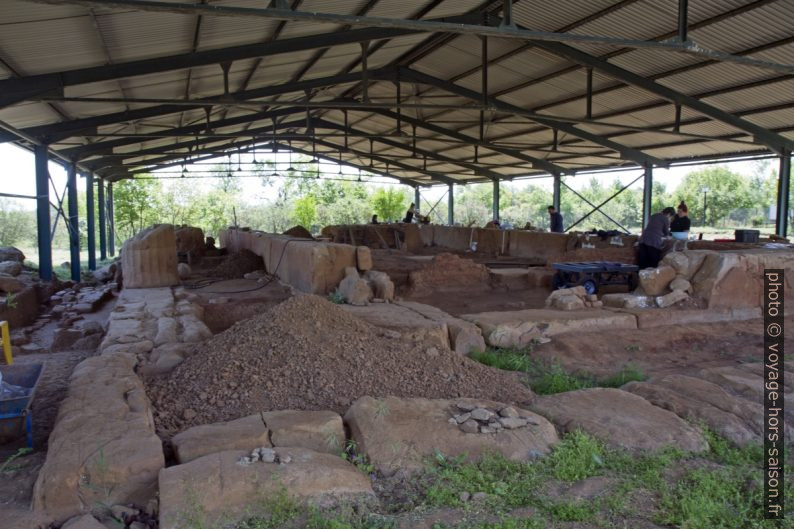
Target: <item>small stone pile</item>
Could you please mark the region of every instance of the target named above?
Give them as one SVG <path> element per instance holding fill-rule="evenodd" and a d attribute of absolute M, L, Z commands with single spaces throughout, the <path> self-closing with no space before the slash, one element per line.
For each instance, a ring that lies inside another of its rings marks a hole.
<path fill-rule="evenodd" d="M 242 466 L 247 466 L 255 462 L 282 464 L 287 464 L 291 462 L 291 457 L 287 455 L 282 457 L 273 448 L 267 447 L 260 447 L 252 450 L 250 455 L 241 457 L 238 461 L 238 464 Z"/>
<path fill-rule="evenodd" d="M 539 424 L 528 418 L 521 417 L 517 410 L 511 406 L 507 406 L 495 411 L 466 402 L 457 402 L 453 411 L 454 415 L 449 419 L 449 423 L 458 425 L 459 429 L 465 433 L 493 434 L 503 429 L 511 430 Z"/>
<path fill-rule="evenodd" d="M 584 287 L 580 286 L 561 289 L 552 292 L 546 300 L 545 305 L 553 309 L 569 311 L 574 310 L 579 310 L 587 308 L 600 308 L 604 305 L 595 294 L 587 294 Z"/>
<path fill-rule="evenodd" d="M 630 294 L 607 294 L 601 299 L 609 306 L 620 308 L 666 308 L 690 300 L 690 295 L 694 290 L 686 272 L 689 266 L 688 259 L 682 252 L 670 252 L 663 260 L 659 267 L 639 270 L 639 288 Z"/>

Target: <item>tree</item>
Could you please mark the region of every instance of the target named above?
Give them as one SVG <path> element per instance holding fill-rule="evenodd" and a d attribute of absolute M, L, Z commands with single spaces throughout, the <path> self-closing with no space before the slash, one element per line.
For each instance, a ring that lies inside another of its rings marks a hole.
<path fill-rule="evenodd" d="M 35 241 L 36 237 L 35 212 L 23 210 L 12 202 L 4 199 L 0 199 L 0 246 L 9 246 L 21 242 L 28 242 Z"/>
<path fill-rule="evenodd" d="M 311 194 L 294 201 L 293 212 L 292 216 L 296 223 L 308 229 L 314 224 L 317 216 L 317 206 L 315 198 Z"/>
<path fill-rule="evenodd" d="M 114 200 L 115 228 L 120 240 L 124 240 L 132 236 L 145 227 L 162 221 L 161 212 L 158 201 L 161 191 L 161 184 L 158 180 L 140 178 L 138 179 L 126 179 L 114 185 Z"/>
<path fill-rule="evenodd" d="M 371 197 L 372 210 L 382 221 L 395 220 L 399 220 L 402 216 L 403 212 L 407 209 L 406 204 L 409 200 L 406 190 L 393 187 L 387 188 L 379 188 Z"/>
<path fill-rule="evenodd" d="M 732 171 L 723 166 L 715 166 L 692 172 L 686 175 L 673 194 L 675 203 L 682 199 L 687 203 L 693 223 L 697 223 L 703 219 L 704 209 L 704 193 L 707 204 L 706 209 L 706 225 L 713 225 L 729 217 L 733 210 L 753 207 L 753 200 L 751 195 L 749 179 L 743 175 Z"/>

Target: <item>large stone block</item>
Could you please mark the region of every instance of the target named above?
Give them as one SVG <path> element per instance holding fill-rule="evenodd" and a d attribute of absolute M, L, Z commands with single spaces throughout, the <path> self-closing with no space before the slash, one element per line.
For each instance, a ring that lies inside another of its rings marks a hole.
<path fill-rule="evenodd" d="M 570 432 L 580 429 L 610 445 L 632 450 L 657 451 L 669 445 L 675 446 L 685 451 L 702 452 L 708 448 L 708 444 L 698 429 L 690 425 L 670 411 L 654 406 L 640 396 L 619 389 L 593 388 L 540 397 L 533 402 L 531 409 L 549 419 L 563 432 Z"/>
<path fill-rule="evenodd" d="M 639 271 L 639 281 L 641 289 L 649 296 L 659 296 L 667 292 L 670 282 L 674 280 L 676 276 L 676 270 L 670 266 L 663 265 L 656 268 L 648 268 Z"/>
<path fill-rule="evenodd" d="M 47 458 L 38 476 L 33 493 L 33 508 L 59 520 L 90 511 L 97 505 L 135 503 L 143 505 L 157 493 L 157 473 L 165 464 L 161 441 L 154 432 L 154 426 L 149 402 L 142 383 L 133 370 L 136 361 L 131 355 L 119 353 L 92 357 L 80 363 L 73 372 L 67 397 L 61 404 L 53 431 L 49 438 Z"/>
<path fill-rule="evenodd" d="M 261 413 L 261 417 L 270 432 L 270 439 L 274 446 L 281 447 L 298 447 L 310 449 L 319 452 L 325 452 L 337 455 L 343 451 L 346 439 L 343 422 L 340 415 L 331 411 L 315 411 L 279 410 Z"/>
<path fill-rule="evenodd" d="M 397 331 L 404 340 L 412 340 L 439 347 L 450 348 L 449 331 L 446 323 L 429 319 L 410 309 L 396 304 L 378 303 L 362 307 L 344 304 L 340 306 L 357 317 L 375 326 Z"/>
<path fill-rule="evenodd" d="M 191 258 L 199 258 L 204 255 L 206 248 L 203 229 L 196 227 L 182 226 L 175 229 L 175 238 L 177 251 L 181 253 L 188 253 Z"/>
<path fill-rule="evenodd" d="M 496 452 L 511 460 L 523 461 L 547 453 L 558 438 L 554 427 L 544 418 L 530 411 L 515 408 L 516 414 L 529 420 L 525 427 L 514 429 L 503 428 L 490 433 L 465 433 L 452 418 L 463 413 L 458 407 L 458 403 L 468 403 L 473 408 L 479 406 L 499 410 L 505 408 L 504 404 L 489 401 L 468 399 L 446 400 L 383 398 L 362 397 L 355 401 L 345 415 L 345 420 L 358 449 L 382 472 L 390 474 L 398 470 L 414 471 L 422 468 L 425 458 L 439 451 L 448 456 L 466 456 L 470 461 L 490 452 Z"/>
<path fill-rule="evenodd" d="M 203 456 L 214 453 L 231 450 L 243 450 L 250 451 L 255 448 L 271 446 L 270 439 L 270 432 L 266 426 L 261 414 L 256 414 L 231 421 L 197 426 L 191 428 L 174 436 L 172 442 L 177 461 L 183 464 Z"/>
<path fill-rule="evenodd" d="M 485 342 L 479 327 L 468 321 L 452 316 L 438 308 L 428 305 L 415 302 L 405 301 L 399 301 L 395 304 L 413 311 L 430 320 L 446 326 L 449 334 L 449 345 L 451 349 L 458 353 L 466 355 L 472 352 L 481 352 L 485 350 Z"/>
<path fill-rule="evenodd" d="M 232 526 L 243 518 L 258 515 L 267 515 L 268 502 L 283 493 L 300 501 L 314 506 L 327 507 L 343 503 L 372 503 L 375 499 L 369 477 L 339 457 L 302 448 L 274 448 L 281 463 L 256 462 L 240 465 L 240 459 L 248 454 L 244 451 L 226 451 L 205 456 L 184 464 L 162 469 L 159 478 L 160 493 L 159 516 L 159 529 L 182 529 L 186 527 L 211 527 Z"/>
<path fill-rule="evenodd" d="M 173 225 L 162 224 L 154 226 L 142 231 L 124 243 L 121 253 L 121 259 L 124 276 L 124 287 L 129 289 L 171 286 L 179 283 L 179 277 L 177 273 L 177 251 Z"/>

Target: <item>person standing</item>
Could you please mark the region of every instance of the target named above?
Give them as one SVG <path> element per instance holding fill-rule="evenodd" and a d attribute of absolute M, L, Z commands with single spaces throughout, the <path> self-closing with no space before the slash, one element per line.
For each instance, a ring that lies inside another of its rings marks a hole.
<path fill-rule="evenodd" d="M 415 212 L 415 204 L 411 203 L 409 208 L 406 213 L 405 217 L 403 220 L 404 223 L 412 223 Z"/>
<path fill-rule="evenodd" d="M 688 209 L 686 204 L 682 200 L 677 209 L 677 215 L 670 224 L 670 232 L 689 232 L 691 227 L 691 221 L 688 215 Z"/>
<path fill-rule="evenodd" d="M 657 267 L 662 255 L 662 251 L 664 243 L 664 237 L 669 237 L 671 220 L 675 217 L 676 211 L 671 207 L 667 207 L 662 212 L 652 215 L 639 240 L 638 251 L 638 264 L 640 269 Z"/>
<path fill-rule="evenodd" d="M 563 217 L 561 213 L 557 212 L 554 206 L 551 205 L 547 207 L 550 218 L 550 231 L 557 233 L 564 233 L 563 222 Z"/>

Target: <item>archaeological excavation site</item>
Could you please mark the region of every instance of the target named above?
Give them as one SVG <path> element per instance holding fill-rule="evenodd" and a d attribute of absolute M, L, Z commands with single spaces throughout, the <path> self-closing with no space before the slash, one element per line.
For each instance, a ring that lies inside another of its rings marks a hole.
<path fill-rule="evenodd" d="M 788 236 L 794 109 L 794 0 L 358 0 L 344 3 L 321 0 L 6 0 L 0 8 L 0 529 L 794 529 L 794 501 L 783 499 L 794 484 L 794 373 L 787 371 L 785 341 L 794 334 L 787 296 L 794 285 L 794 247 Z"/>

